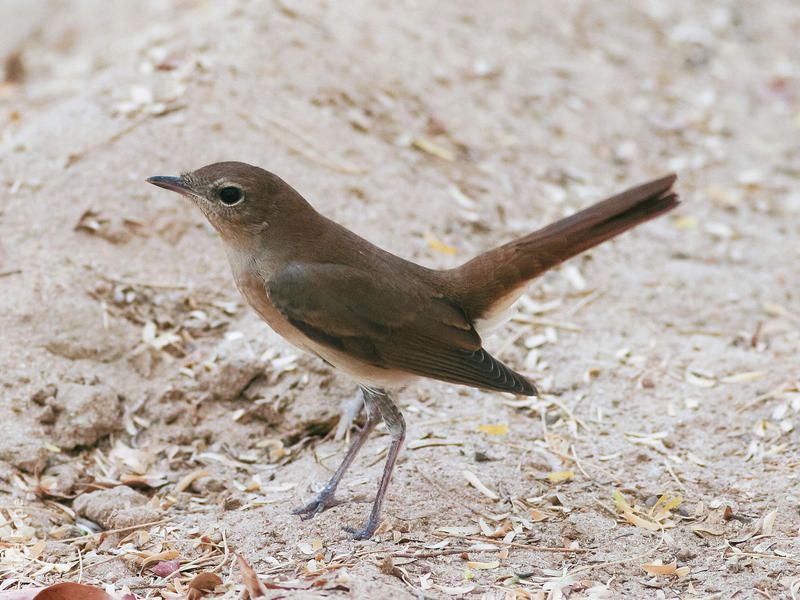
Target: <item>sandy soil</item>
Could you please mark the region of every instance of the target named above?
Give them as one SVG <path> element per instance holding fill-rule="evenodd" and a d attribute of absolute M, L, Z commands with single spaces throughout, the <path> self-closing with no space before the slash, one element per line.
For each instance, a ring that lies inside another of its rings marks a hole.
<path fill-rule="evenodd" d="M 0 88 L 0 495 L 0 587 L 69 580 L 126 586 L 140 597 L 170 596 L 176 586 L 149 571 L 160 559 L 180 558 L 186 581 L 199 571 L 215 569 L 225 582 L 217 597 L 237 598 L 243 582 L 231 552 L 239 551 L 270 584 L 270 597 L 665 598 L 788 598 L 800 585 L 799 383 L 800 313 L 800 4 L 791 0 L 644 3 L 454 2 L 73 2 L 0 3 L 0 55 L 6 59 L 6 80 Z M 333 439 L 341 402 L 354 394 L 352 383 L 287 345 L 258 320 L 237 295 L 219 242 L 198 212 L 181 199 L 143 183 L 148 175 L 173 174 L 219 160 L 244 160 L 278 172 L 322 211 L 385 248 L 430 266 L 446 267 L 644 179 L 676 170 L 684 205 L 674 213 L 592 251 L 533 283 L 515 318 L 485 342 L 490 350 L 537 381 L 544 395 L 531 401 L 422 381 L 398 395 L 409 425 L 409 443 L 396 470 L 379 536 L 368 542 L 349 542 L 341 527 L 364 521 L 388 438 L 378 431 L 343 484 L 342 495 L 359 500 L 303 523 L 289 511 L 309 499 L 341 458 L 346 442 Z M 473 473 L 497 499 L 468 484 L 463 472 Z"/>

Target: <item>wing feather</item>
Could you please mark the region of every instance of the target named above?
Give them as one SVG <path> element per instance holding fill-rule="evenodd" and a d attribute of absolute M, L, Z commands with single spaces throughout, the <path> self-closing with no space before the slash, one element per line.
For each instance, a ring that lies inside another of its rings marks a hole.
<path fill-rule="evenodd" d="M 477 387 L 528 395 L 536 394 L 535 386 L 483 350 L 480 336 L 462 310 L 430 287 L 421 285 L 411 290 L 388 277 L 381 278 L 349 266 L 323 263 L 304 264 L 292 263 L 267 281 L 267 291 L 274 305 L 295 327 L 312 340 L 379 368 L 398 369 L 421 376 Z"/>

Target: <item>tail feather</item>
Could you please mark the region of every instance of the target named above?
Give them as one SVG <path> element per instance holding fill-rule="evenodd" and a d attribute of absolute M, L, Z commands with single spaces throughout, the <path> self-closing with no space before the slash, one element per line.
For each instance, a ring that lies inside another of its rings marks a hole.
<path fill-rule="evenodd" d="M 469 281 L 471 285 L 453 285 L 454 290 L 462 290 L 461 305 L 472 320 L 486 319 L 508 307 L 519 295 L 527 282 L 556 265 L 629 229 L 669 211 L 679 204 L 678 195 L 671 189 L 678 177 L 672 174 L 622 192 L 550 225 L 479 256 L 448 273 L 456 281 Z"/>

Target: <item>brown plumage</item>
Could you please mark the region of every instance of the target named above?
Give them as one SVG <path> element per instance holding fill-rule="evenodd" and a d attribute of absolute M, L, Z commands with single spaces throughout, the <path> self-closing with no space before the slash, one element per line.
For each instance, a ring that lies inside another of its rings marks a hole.
<path fill-rule="evenodd" d="M 629 189 L 541 229 L 482 254 L 457 268 L 443 273 L 452 279 L 451 288 L 465 311 L 473 319 L 484 319 L 508 302 L 508 295 L 521 294 L 526 284 L 554 266 L 631 228 L 675 208 L 679 202 L 677 195 L 672 189 L 677 177 L 673 174 Z M 465 280 L 473 283 L 468 286 L 462 285 Z"/>
<path fill-rule="evenodd" d="M 386 390 L 419 376 L 486 389 L 528 395 L 537 394 L 532 383 L 490 355 L 482 346 L 480 329 L 510 306 L 531 279 L 565 260 L 624 231 L 674 208 L 679 200 L 671 189 L 676 179 L 674 174 L 630 189 L 542 229 L 483 254 L 454 269 L 442 271 L 428 269 L 387 252 L 318 213 L 295 190 L 272 173 L 240 162 L 215 163 L 179 177 L 153 177 L 147 181 L 190 197 L 204 213 L 223 239 L 237 286 L 254 309 L 274 329 L 294 344 L 353 376 L 362 387 L 368 420 L 332 479 L 315 500 L 295 512 L 307 519 L 335 503 L 334 492 L 343 474 L 375 424 L 383 418 L 392 437 L 383 477 L 368 522 L 354 537 L 369 538 L 377 527 L 384 494 L 406 430 L 403 418 Z"/>

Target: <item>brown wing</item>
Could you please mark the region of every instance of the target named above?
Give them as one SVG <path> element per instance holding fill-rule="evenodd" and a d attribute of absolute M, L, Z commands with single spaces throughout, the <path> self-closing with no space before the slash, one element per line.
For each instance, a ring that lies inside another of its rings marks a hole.
<path fill-rule="evenodd" d="M 494 390 L 532 395 L 537 392 L 529 382 L 487 353 L 481 346 L 481 338 L 461 309 L 448 302 L 443 295 L 423 284 L 402 285 L 390 277 L 377 275 L 344 265 L 320 263 L 306 264 L 292 263 L 271 278 L 265 285 L 274 305 L 290 322 L 312 340 L 338 350 L 376 367 L 399 370 L 440 380 Z"/>

